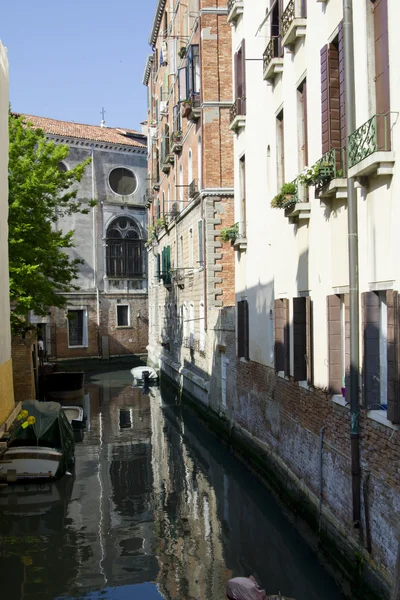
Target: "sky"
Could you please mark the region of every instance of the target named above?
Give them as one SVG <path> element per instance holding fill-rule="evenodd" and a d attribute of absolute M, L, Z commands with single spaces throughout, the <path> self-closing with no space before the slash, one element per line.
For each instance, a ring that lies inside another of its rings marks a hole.
<path fill-rule="evenodd" d="M 140 122 L 146 118 L 146 89 L 142 83 L 146 57 L 152 52 L 148 42 L 157 0 L 71 0 L 64 2 L 57 0 L 5 0 L 1 1 L 0 38 L 8 51 L 10 75 L 10 100 L 13 111 L 61 120 L 100 125 L 102 107 L 104 107 L 106 125 L 140 130 Z"/>

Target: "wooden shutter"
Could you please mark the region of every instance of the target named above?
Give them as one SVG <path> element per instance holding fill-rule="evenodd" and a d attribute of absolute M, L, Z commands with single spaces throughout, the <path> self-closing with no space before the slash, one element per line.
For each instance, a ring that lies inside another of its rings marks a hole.
<path fill-rule="evenodd" d="M 241 60 L 242 64 L 241 69 L 241 80 L 242 78 L 241 85 L 242 110 L 241 113 L 242 115 L 246 115 L 246 80 L 245 47 L 245 39 L 243 39 L 242 42 Z"/>
<path fill-rule="evenodd" d="M 400 423 L 400 391 L 399 387 L 400 377 L 400 365 L 399 354 L 400 350 L 399 343 L 399 299 L 397 291 L 390 290 L 386 292 L 387 312 L 387 371 L 388 375 L 387 390 L 387 416 L 389 420 L 396 424 Z"/>
<path fill-rule="evenodd" d="M 345 315 L 345 378 L 346 398 L 349 399 L 350 397 L 350 297 L 349 293 L 344 295 Z"/>
<path fill-rule="evenodd" d="M 342 20 L 339 25 L 338 38 L 338 54 L 339 76 L 339 102 L 340 124 L 340 145 L 337 147 L 343 149 L 347 147 L 346 111 L 345 90 L 345 68 L 344 45 L 343 24 Z M 344 168 L 346 165 L 342 165 L 337 168 Z"/>
<path fill-rule="evenodd" d="M 340 112 L 339 89 L 339 62 L 338 49 L 333 43 L 323 47 L 320 53 L 321 61 L 321 113 L 322 135 L 322 155 L 332 149 L 341 147 L 340 130 Z"/>
<path fill-rule="evenodd" d="M 389 60 L 388 37 L 388 4 L 387 0 L 376 0 L 373 7 L 374 21 L 375 66 L 376 113 L 382 115 L 390 112 L 390 81 Z M 379 149 L 384 149 L 385 137 L 387 138 L 387 143 L 390 144 L 390 137 L 389 116 L 386 120 L 382 117 L 377 119 L 377 140 Z M 391 149 L 389 144 L 385 149 Z M 387 121 L 386 133 L 385 126 Z"/>
<path fill-rule="evenodd" d="M 339 295 L 331 295 L 327 297 L 328 348 L 328 362 L 329 384 L 329 394 L 341 394 L 342 380 L 342 332 L 341 309 L 341 300 Z"/>
<path fill-rule="evenodd" d="M 306 305 L 306 297 L 300 297 L 298 298 L 293 298 L 293 320 L 294 354 L 294 381 L 303 381 L 307 379 L 307 328 Z"/>
<path fill-rule="evenodd" d="M 379 380 L 380 374 L 380 350 L 379 346 L 380 324 L 380 303 L 378 294 L 374 292 L 366 292 L 362 294 L 363 348 L 363 401 L 365 408 L 377 408 L 380 403 L 380 384 Z"/>
<path fill-rule="evenodd" d="M 249 327 L 248 308 L 248 304 L 247 300 L 243 300 L 238 302 L 238 356 L 249 360 Z"/>
<path fill-rule="evenodd" d="M 310 297 L 306 297 L 305 309 L 306 313 L 306 354 L 307 377 L 307 382 L 310 386 L 313 382 L 313 330 L 312 307 L 312 302 Z"/>
<path fill-rule="evenodd" d="M 275 367 L 275 371 L 284 371 L 285 367 L 285 311 L 283 303 L 283 299 L 276 299 L 274 302 L 274 345 Z"/>

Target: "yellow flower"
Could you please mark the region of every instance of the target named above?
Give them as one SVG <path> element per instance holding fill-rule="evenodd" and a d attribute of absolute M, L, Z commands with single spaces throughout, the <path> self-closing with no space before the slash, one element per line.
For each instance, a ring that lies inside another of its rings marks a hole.
<path fill-rule="evenodd" d="M 29 566 L 33 564 L 33 561 L 31 557 L 27 556 L 23 556 L 21 559 L 22 563 L 26 566 Z"/>
<path fill-rule="evenodd" d="M 32 425 L 36 422 L 36 418 L 33 416 L 29 416 L 27 419 L 27 423 L 30 425 Z"/>
<path fill-rule="evenodd" d="M 19 420 L 27 418 L 29 413 L 28 412 L 27 410 L 23 410 L 19 413 L 18 418 Z"/>

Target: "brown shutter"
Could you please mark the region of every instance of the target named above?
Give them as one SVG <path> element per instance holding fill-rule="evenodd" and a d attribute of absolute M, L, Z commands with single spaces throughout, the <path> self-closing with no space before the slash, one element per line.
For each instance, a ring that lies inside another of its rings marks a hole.
<path fill-rule="evenodd" d="M 243 300 L 238 302 L 238 356 L 246 358 L 248 361 L 249 357 L 249 323 L 248 308 L 248 304 L 247 300 Z"/>
<path fill-rule="evenodd" d="M 241 88 L 242 105 L 242 109 L 241 113 L 242 115 L 246 115 L 246 68 L 245 59 L 246 61 L 245 54 L 245 39 L 243 39 L 242 42 L 242 46 L 241 59 L 242 63 L 241 70 L 241 79 L 242 79 L 241 83 L 242 89 Z"/>
<path fill-rule="evenodd" d="M 306 303 L 305 307 L 306 311 L 306 352 L 307 374 L 307 382 L 310 386 L 313 382 L 313 330 L 312 307 L 312 301 L 310 297 L 306 297 Z"/>
<path fill-rule="evenodd" d="M 275 364 L 275 368 L 276 372 L 284 370 L 285 357 L 285 321 L 284 308 L 282 299 L 276 299 L 274 302 L 274 346 Z"/>
<path fill-rule="evenodd" d="M 342 334 L 341 311 L 341 300 L 339 295 L 331 295 L 327 297 L 328 329 L 328 362 L 329 384 L 329 394 L 341 394 L 342 380 Z"/>
<path fill-rule="evenodd" d="M 390 110 L 390 93 L 388 35 L 388 11 L 387 0 L 376 0 L 373 7 L 374 19 L 375 66 L 376 113 L 382 115 L 387 114 Z M 377 136 L 378 148 L 384 149 L 385 137 L 390 145 L 390 139 L 389 118 L 378 118 L 377 123 Z M 385 123 L 387 120 L 386 136 L 385 135 Z M 391 149 L 389 144 L 386 149 Z"/>
<path fill-rule="evenodd" d="M 322 146 L 322 154 L 325 154 L 329 149 L 330 142 L 329 123 L 329 91 L 328 68 L 328 46 L 324 46 L 320 51 L 321 65 L 321 102 Z"/>
<path fill-rule="evenodd" d="M 234 101 L 237 102 L 238 96 L 238 79 L 239 75 L 238 62 L 238 54 L 239 53 L 235 52 L 234 57 Z"/>
<path fill-rule="evenodd" d="M 346 398 L 349 399 L 350 397 L 350 297 L 349 293 L 344 295 L 345 313 L 345 378 Z"/>
<path fill-rule="evenodd" d="M 306 307 L 306 297 L 300 297 L 298 298 L 293 298 L 293 328 L 294 350 L 294 381 L 303 381 L 307 379 L 307 330 Z"/>
<path fill-rule="evenodd" d="M 380 329 L 380 307 L 379 296 L 373 292 L 364 292 L 362 296 L 363 328 L 363 399 L 365 408 L 378 408 L 380 404 L 380 381 L 379 383 L 380 369 L 379 335 Z"/>
<path fill-rule="evenodd" d="M 321 108 L 322 130 L 322 153 L 324 154 L 332 149 L 341 147 L 340 130 L 340 112 L 339 89 L 339 58 L 337 46 L 333 43 L 321 49 Z"/>
<path fill-rule="evenodd" d="M 290 328 L 289 311 L 289 299 L 282 299 L 283 308 L 284 312 L 284 371 L 286 376 L 290 377 L 290 331 L 289 326 Z"/>
<path fill-rule="evenodd" d="M 340 123 L 340 143 L 337 147 L 343 149 L 347 147 L 346 113 L 345 94 L 345 68 L 344 47 L 343 24 L 342 20 L 339 25 L 338 40 L 338 53 L 339 75 L 339 101 Z"/>
<path fill-rule="evenodd" d="M 387 310 L 387 350 L 388 372 L 387 401 L 387 416 L 389 420 L 396 424 L 400 423 L 400 394 L 399 383 L 400 379 L 399 340 L 399 303 L 398 292 L 390 290 L 386 292 Z"/>

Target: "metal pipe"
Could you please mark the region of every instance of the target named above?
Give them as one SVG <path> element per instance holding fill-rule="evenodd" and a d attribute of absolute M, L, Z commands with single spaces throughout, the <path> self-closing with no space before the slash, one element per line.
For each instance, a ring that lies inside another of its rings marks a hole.
<path fill-rule="evenodd" d="M 348 204 L 348 229 L 350 308 L 350 409 L 351 443 L 352 494 L 353 516 L 353 526 L 357 528 L 360 526 L 361 513 L 361 504 L 360 500 L 361 488 L 359 439 L 359 310 L 358 235 L 357 195 L 354 184 L 354 179 L 348 177 L 347 182 Z M 353 0 L 343 0 L 343 24 L 345 90 L 347 138 L 356 130 L 354 59 L 353 21 Z M 347 170 L 349 167 L 349 151 L 347 147 Z"/>
<path fill-rule="evenodd" d="M 319 474 L 320 481 L 319 504 L 319 521 L 318 519 L 319 527 L 319 532 L 321 528 L 322 507 L 323 495 L 323 447 L 325 427 L 324 425 L 320 430 L 320 465 Z"/>

